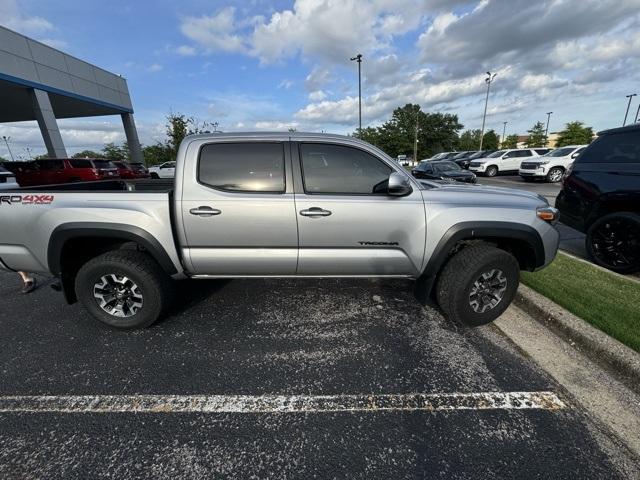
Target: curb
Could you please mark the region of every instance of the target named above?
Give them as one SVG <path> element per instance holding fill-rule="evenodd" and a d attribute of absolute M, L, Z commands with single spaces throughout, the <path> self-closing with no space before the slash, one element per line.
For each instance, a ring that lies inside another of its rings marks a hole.
<path fill-rule="evenodd" d="M 619 377 L 628 387 L 640 394 L 640 354 L 581 319 L 527 286 L 521 284 L 518 289 L 514 303 L 541 324 L 571 343 L 581 347 L 582 353 L 603 366 Z"/>

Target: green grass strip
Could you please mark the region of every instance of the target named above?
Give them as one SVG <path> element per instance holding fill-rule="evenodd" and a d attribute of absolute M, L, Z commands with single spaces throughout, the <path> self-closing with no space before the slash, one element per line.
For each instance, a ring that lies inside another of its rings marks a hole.
<path fill-rule="evenodd" d="M 563 254 L 559 253 L 555 260 L 546 268 L 538 272 L 522 272 L 521 276 L 523 283 L 594 326 L 633 349 L 640 352 L 640 284 L 602 270 Z"/>

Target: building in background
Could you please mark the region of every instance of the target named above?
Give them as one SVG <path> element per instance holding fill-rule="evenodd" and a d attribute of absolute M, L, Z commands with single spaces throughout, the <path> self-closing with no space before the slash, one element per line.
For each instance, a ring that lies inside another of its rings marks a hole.
<path fill-rule="evenodd" d="M 67 156 L 56 119 L 112 115 L 120 115 L 132 160 L 138 162 L 143 162 L 141 149 L 134 120 L 132 104 L 125 79 L 32 39 L 0 26 L 0 123 L 37 120 L 49 158 L 63 158 Z"/>

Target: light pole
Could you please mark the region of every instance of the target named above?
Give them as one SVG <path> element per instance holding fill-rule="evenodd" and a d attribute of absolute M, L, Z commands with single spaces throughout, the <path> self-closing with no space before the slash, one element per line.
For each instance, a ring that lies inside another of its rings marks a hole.
<path fill-rule="evenodd" d="M 549 128 L 550 116 L 554 113 L 552 112 L 547 112 L 547 120 L 545 132 L 545 144 L 544 146 L 546 147 L 548 143 L 548 132 Z"/>
<path fill-rule="evenodd" d="M 29 160 L 32 160 L 31 149 L 30 147 L 25 147 L 25 149 L 29 157 Z"/>
<path fill-rule="evenodd" d="M 505 140 L 506 130 L 506 126 L 508 122 L 506 121 L 504 121 L 503 124 L 503 133 L 501 143 L 502 144 L 501 147 L 503 147 Z"/>
<path fill-rule="evenodd" d="M 358 65 L 358 91 L 359 119 L 359 123 L 358 134 L 361 135 L 362 123 L 361 97 L 361 72 L 362 54 L 358 54 L 349 60 L 353 61 L 357 61 Z"/>
<path fill-rule="evenodd" d="M 636 115 L 635 123 L 636 121 L 636 123 L 640 122 L 640 104 L 639 104 Z"/>
<path fill-rule="evenodd" d="M 10 148 L 9 143 L 10 137 L 4 136 L 2 137 L 5 142 L 10 155 L 12 161 L 14 161 L 15 160 L 12 152 Z"/>
<path fill-rule="evenodd" d="M 420 109 L 418 108 L 416 112 L 415 121 L 415 127 L 414 148 L 414 162 L 418 161 L 417 157 L 418 137 L 419 125 L 418 121 L 418 117 Z"/>
<path fill-rule="evenodd" d="M 627 95 L 626 98 L 629 98 L 628 105 L 626 111 L 624 120 L 623 125 L 624 126 L 626 125 L 627 117 L 631 103 L 633 97 L 637 96 L 638 95 L 634 93 L 634 94 Z"/>
<path fill-rule="evenodd" d="M 495 77 L 497 73 L 492 74 L 489 70 L 485 79 L 487 86 L 487 90 L 483 117 L 481 133 L 479 150 L 481 151 L 482 149 L 484 132 L 486 116 L 487 109 L 491 83 L 493 82 Z"/>

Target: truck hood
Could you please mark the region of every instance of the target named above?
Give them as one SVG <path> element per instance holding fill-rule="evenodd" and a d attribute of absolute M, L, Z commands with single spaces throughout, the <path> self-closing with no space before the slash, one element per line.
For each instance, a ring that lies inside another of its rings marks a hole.
<path fill-rule="evenodd" d="M 454 183 L 442 183 L 429 181 L 419 180 L 419 182 L 427 186 L 428 191 L 435 188 L 439 191 L 455 196 L 456 194 L 467 195 L 496 196 L 504 197 L 505 200 L 516 197 L 522 199 L 532 200 L 538 202 L 542 202 L 548 205 L 546 198 L 535 193 L 504 187 L 500 187 L 480 185 L 463 184 L 458 182 Z"/>

